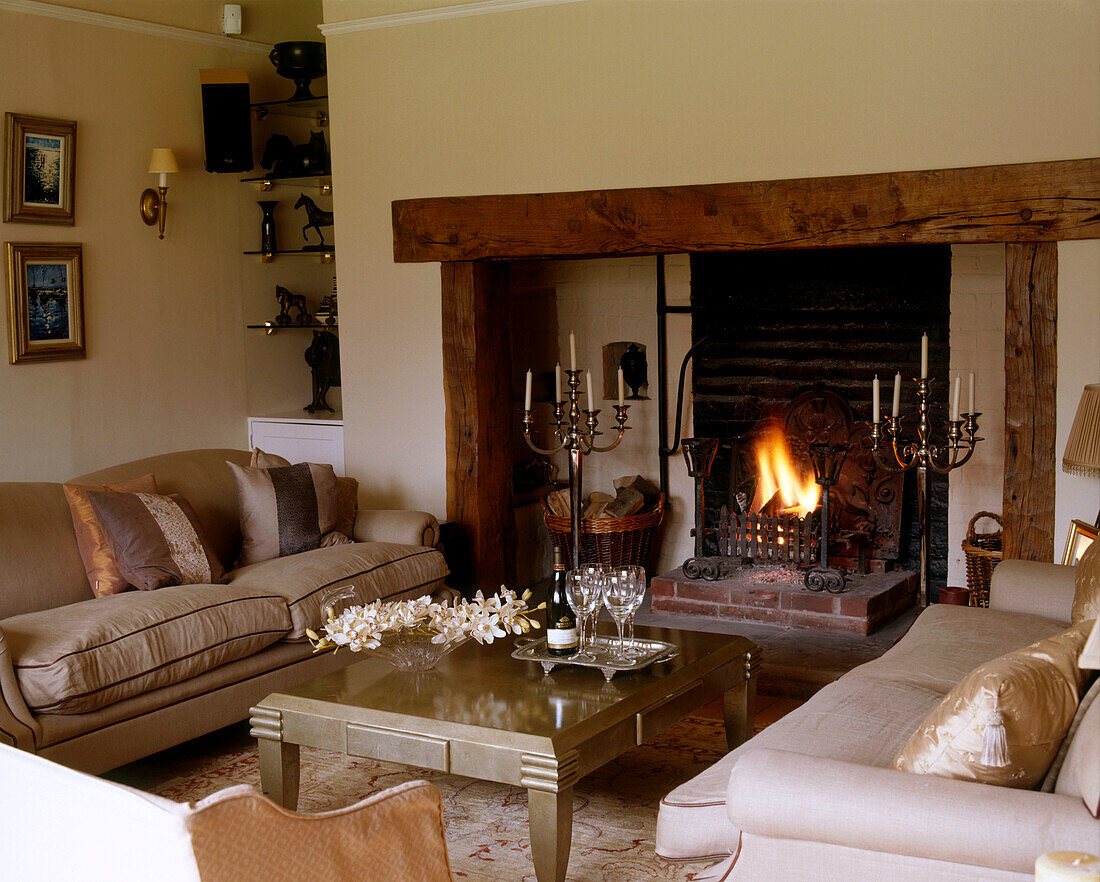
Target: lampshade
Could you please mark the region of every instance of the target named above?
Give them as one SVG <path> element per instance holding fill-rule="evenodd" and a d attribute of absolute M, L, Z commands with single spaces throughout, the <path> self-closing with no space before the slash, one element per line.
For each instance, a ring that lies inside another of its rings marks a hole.
<path fill-rule="evenodd" d="M 1096 477 L 1100 477 L 1100 384 L 1090 384 L 1085 386 L 1069 436 L 1063 458 L 1063 469 L 1066 473 Z"/>
<path fill-rule="evenodd" d="M 1100 669 L 1100 626 L 1094 624 L 1090 635 L 1086 641 L 1078 660 L 1078 666 L 1083 669 Z"/>
<path fill-rule="evenodd" d="M 154 148 L 151 155 L 148 171 L 150 173 L 158 173 L 163 174 L 179 172 L 178 164 L 173 151 L 171 148 Z"/>

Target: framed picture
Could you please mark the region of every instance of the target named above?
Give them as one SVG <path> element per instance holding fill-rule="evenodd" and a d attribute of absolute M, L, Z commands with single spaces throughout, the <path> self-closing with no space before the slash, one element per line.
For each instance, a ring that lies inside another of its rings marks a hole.
<path fill-rule="evenodd" d="M 74 213 L 76 122 L 5 113 L 5 133 L 6 153 L 4 177 L 4 221 L 74 225 Z"/>
<path fill-rule="evenodd" d="M 7 242 L 6 249 L 10 359 L 11 364 L 49 360 L 82 358 L 86 357 L 83 299 L 82 244 L 13 243 Z"/>
<path fill-rule="evenodd" d="M 1096 527 L 1082 520 L 1072 520 L 1062 560 L 1063 565 L 1075 566 L 1085 552 L 1096 539 L 1100 530 Z"/>

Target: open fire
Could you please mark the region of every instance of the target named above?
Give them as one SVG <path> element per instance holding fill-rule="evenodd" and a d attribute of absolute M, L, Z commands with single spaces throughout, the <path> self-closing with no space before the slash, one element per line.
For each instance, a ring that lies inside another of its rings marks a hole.
<path fill-rule="evenodd" d="M 791 458 L 786 438 L 777 427 L 770 430 L 756 442 L 754 454 L 757 465 L 757 485 L 753 502 L 748 508 L 750 512 L 768 514 L 793 514 L 803 518 L 815 511 L 820 503 L 820 486 L 815 482 L 812 470 L 799 472 Z"/>

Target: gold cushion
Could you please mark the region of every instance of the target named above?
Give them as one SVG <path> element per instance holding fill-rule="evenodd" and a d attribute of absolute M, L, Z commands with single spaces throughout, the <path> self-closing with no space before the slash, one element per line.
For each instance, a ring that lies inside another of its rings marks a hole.
<path fill-rule="evenodd" d="M 147 474 L 131 480 L 99 486 L 86 486 L 74 484 L 63 484 L 63 490 L 71 512 L 78 547 L 92 591 L 98 597 L 120 593 L 130 588 L 130 584 L 121 573 L 111 546 L 88 496 L 88 490 L 105 490 L 136 493 L 159 493 L 153 474 Z"/>
<path fill-rule="evenodd" d="M 1029 789 L 1039 783 L 1050 766 L 1075 714 L 1084 678 L 1076 662 L 1091 627 L 1091 622 L 1078 624 L 1064 632 L 982 664 L 963 679 L 926 718 L 895 759 L 893 767 L 901 771 Z M 980 762 L 987 726 L 995 710 L 1003 717 L 1007 748 L 1007 766 L 985 766 Z"/>
<path fill-rule="evenodd" d="M 1071 613 L 1071 622 L 1075 624 L 1097 618 L 1100 614 L 1100 540 L 1093 542 L 1079 560 L 1076 567 L 1075 590 Z"/>

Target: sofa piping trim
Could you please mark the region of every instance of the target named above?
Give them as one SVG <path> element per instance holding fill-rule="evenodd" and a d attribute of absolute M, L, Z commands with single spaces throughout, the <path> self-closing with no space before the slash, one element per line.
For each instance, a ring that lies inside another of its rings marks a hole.
<path fill-rule="evenodd" d="M 83 693 L 71 695 L 60 701 L 45 706 L 28 705 L 29 709 L 37 713 L 49 713 L 49 709 L 60 705 L 67 701 L 78 698 L 84 698 L 148 675 L 215 649 L 240 641 L 271 634 L 280 634 L 285 633 L 285 629 L 272 631 L 268 630 L 235 636 L 219 643 L 199 649 L 189 654 L 172 659 L 154 667 L 129 677 L 124 678 Z"/>
<path fill-rule="evenodd" d="M 288 607 L 292 607 L 304 602 L 316 594 L 327 589 L 340 582 L 361 577 L 377 571 L 385 567 L 400 563 L 425 554 L 440 554 L 436 548 L 426 548 L 402 557 L 383 562 L 363 570 L 333 580 L 320 586 L 314 590 L 292 601 L 287 602 Z M 431 581 L 439 581 L 442 576 Z M 423 586 L 413 586 L 414 588 Z"/>
<path fill-rule="evenodd" d="M 130 717 L 114 721 L 98 728 L 85 731 L 66 739 L 43 746 L 43 749 L 52 749 L 129 722 L 138 718 L 151 715 L 206 696 L 215 694 L 263 676 L 314 660 L 317 656 L 312 653 L 283 665 L 224 684 L 212 690 L 195 694 L 164 705 L 159 706 L 151 710 L 137 713 Z M 248 719 L 246 715 L 240 719 Z"/>
<path fill-rule="evenodd" d="M 131 631 L 90 647 L 85 647 L 59 656 L 52 661 L 32 664 L 13 664 L 13 669 L 30 670 L 50 667 L 67 658 L 76 655 L 97 650 L 130 637 L 205 611 L 230 604 L 239 602 L 257 600 L 274 600 L 286 603 L 285 598 L 278 595 L 256 595 L 242 598 L 232 598 L 214 603 L 206 606 L 184 612 L 170 618 L 159 621 L 138 629 Z"/>

